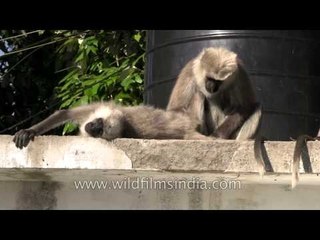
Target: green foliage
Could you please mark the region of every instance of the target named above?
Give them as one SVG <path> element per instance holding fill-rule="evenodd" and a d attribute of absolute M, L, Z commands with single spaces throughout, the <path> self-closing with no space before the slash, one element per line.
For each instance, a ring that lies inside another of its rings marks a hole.
<path fill-rule="evenodd" d="M 69 108 L 96 101 L 113 99 L 117 102 L 127 105 L 135 105 L 142 102 L 144 68 L 145 60 L 145 31 L 139 30 L 122 30 L 118 31 L 104 30 L 47 30 L 17 38 L 9 38 L 18 34 L 25 34 L 24 30 L 14 31 L 1 30 L 0 37 L 9 39 L 5 41 L 0 41 L 0 50 L 7 52 L 20 50 L 40 44 L 50 42 L 50 44 L 33 50 L 22 51 L 16 54 L 0 56 L 0 94 L 0 105 L 1 114 L 0 128 L 8 127 L 36 113 L 57 103 L 63 108 Z M 54 109 L 33 118 L 33 123 L 27 122 L 27 127 L 49 115 Z M 71 133 L 74 129 L 74 125 L 66 124 L 62 133 Z M 8 108 L 4 105 L 12 103 Z M 7 50 L 9 45 L 12 50 Z M 16 128 L 11 133 L 17 130 Z"/>
<path fill-rule="evenodd" d="M 120 103 L 127 105 L 136 105 L 142 102 L 144 64 L 145 42 L 145 31 L 100 31 L 98 32 L 90 32 L 78 38 L 71 39 L 63 43 L 57 51 L 61 57 L 68 52 L 73 52 L 72 62 L 73 66 L 59 83 L 57 90 L 57 95 L 62 101 L 61 108 L 67 108 L 81 105 L 100 100 L 108 100 L 112 99 Z M 74 126 L 67 124 L 64 129 L 64 133 L 74 130 Z"/>

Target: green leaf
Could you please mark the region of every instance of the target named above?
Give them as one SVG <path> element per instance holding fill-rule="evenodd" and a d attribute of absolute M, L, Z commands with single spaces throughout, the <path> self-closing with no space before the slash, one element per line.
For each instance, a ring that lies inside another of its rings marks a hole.
<path fill-rule="evenodd" d="M 73 98 L 71 98 L 67 100 L 61 104 L 60 108 L 70 107 L 69 106 L 76 100 Z"/>
<path fill-rule="evenodd" d="M 125 99 L 130 99 L 130 95 L 126 93 L 122 92 L 121 92 L 115 96 L 115 100 L 119 102 L 121 102 Z"/>
<path fill-rule="evenodd" d="M 88 47 L 87 51 L 89 52 L 87 53 L 93 52 L 95 55 L 97 52 L 97 48 L 93 47 L 89 46 L 91 47 Z"/>
<path fill-rule="evenodd" d="M 141 75 L 136 74 L 134 78 L 134 81 L 140 84 L 143 83 L 143 79 L 139 76 Z"/>
<path fill-rule="evenodd" d="M 91 41 L 90 44 L 96 47 L 98 47 L 98 41 L 99 40 L 95 39 Z"/>
<path fill-rule="evenodd" d="M 84 55 L 85 57 L 84 52 L 81 52 L 79 56 L 76 58 L 75 62 L 79 62 L 84 59 Z"/>
<path fill-rule="evenodd" d="M 125 79 L 130 75 L 131 75 L 134 70 L 135 69 L 129 68 L 121 72 L 119 77 L 119 81 L 121 81 Z"/>
<path fill-rule="evenodd" d="M 139 33 L 136 34 L 132 37 L 138 42 L 139 42 L 141 38 L 141 34 Z"/>
<path fill-rule="evenodd" d="M 64 134 L 68 133 L 72 132 L 78 128 L 79 127 L 75 124 L 70 122 L 71 123 L 66 123 L 63 129 L 62 135 L 66 135 Z"/>
<path fill-rule="evenodd" d="M 86 42 L 90 42 L 95 40 L 95 36 L 91 36 L 86 38 L 85 39 Z"/>
<path fill-rule="evenodd" d="M 77 101 L 80 102 L 80 105 L 84 105 L 88 104 L 89 100 L 89 97 L 85 95 L 85 96 L 82 97 Z"/>
<path fill-rule="evenodd" d="M 89 98 L 88 96 L 84 96 L 82 97 L 78 100 L 72 103 L 69 108 L 72 108 L 84 105 L 87 105 L 89 102 Z"/>
<path fill-rule="evenodd" d="M 72 75 L 76 75 L 77 78 L 78 74 L 78 70 L 73 70 L 67 74 L 63 79 L 59 81 L 59 85 L 60 84 L 66 81 L 71 78 L 75 78 L 76 77 Z"/>
<path fill-rule="evenodd" d="M 98 84 L 94 85 L 94 86 L 90 88 L 85 90 L 84 93 L 86 95 L 89 97 L 91 97 L 97 94 L 98 90 L 100 86 L 101 85 Z"/>
<path fill-rule="evenodd" d="M 73 84 L 75 84 L 75 82 L 77 79 L 73 77 L 71 78 L 62 86 L 60 90 L 63 91 L 67 90 L 68 88 L 74 86 Z"/>
<path fill-rule="evenodd" d="M 121 86 L 123 86 L 125 91 L 127 91 L 132 83 L 133 83 L 133 79 L 129 77 L 128 77 L 121 82 Z"/>
<path fill-rule="evenodd" d="M 100 81 L 100 77 L 92 79 L 82 81 L 82 86 L 85 87 L 95 84 L 99 79 Z"/>

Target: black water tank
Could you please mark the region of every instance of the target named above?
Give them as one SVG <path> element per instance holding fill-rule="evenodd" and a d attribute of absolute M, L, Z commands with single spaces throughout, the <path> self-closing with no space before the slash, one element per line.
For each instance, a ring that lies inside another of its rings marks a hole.
<path fill-rule="evenodd" d="M 147 44 L 147 59 L 145 80 L 145 102 L 165 109 L 170 94 L 177 76 L 184 65 L 204 48 L 214 46 L 223 46 L 237 53 L 244 63 L 253 82 L 258 99 L 263 105 L 262 134 L 271 140 L 289 140 L 290 136 L 294 138 L 303 133 L 315 135 L 319 127 L 320 105 L 320 31 L 285 30 L 188 30 L 149 30 Z"/>

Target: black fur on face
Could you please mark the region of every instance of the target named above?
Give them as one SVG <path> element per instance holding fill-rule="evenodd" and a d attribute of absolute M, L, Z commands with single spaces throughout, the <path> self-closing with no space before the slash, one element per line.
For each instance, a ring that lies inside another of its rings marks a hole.
<path fill-rule="evenodd" d="M 216 93 L 220 88 L 223 82 L 224 81 L 220 81 L 209 77 L 206 77 L 205 82 L 205 86 L 206 90 L 210 93 Z"/>
<path fill-rule="evenodd" d="M 102 118 L 97 118 L 90 122 L 85 125 L 85 131 L 90 135 L 93 137 L 101 137 L 103 133 L 103 129 L 104 125 L 103 120 Z"/>

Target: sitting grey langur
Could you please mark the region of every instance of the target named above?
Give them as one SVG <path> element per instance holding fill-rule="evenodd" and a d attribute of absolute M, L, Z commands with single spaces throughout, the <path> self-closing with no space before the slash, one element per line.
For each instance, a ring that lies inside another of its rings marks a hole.
<path fill-rule="evenodd" d="M 259 130 L 261 122 L 262 110 L 260 104 L 257 100 L 252 82 L 244 67 L 242 62 L 235 52 L 229 50 L 223 47 L 210 47 L 204 49 L 183 67 L 176 81 L 167 106 L 167 110 L 185 113 L 200 123 L 200 132 L 212 138 L 243 140 L 255 139 L 254 150 L 256 160 L 259 166 L 259 172 L 261 176 L 265 173 L 265 168 L 261 150 L 262 141 L 259 135 Z"/>

